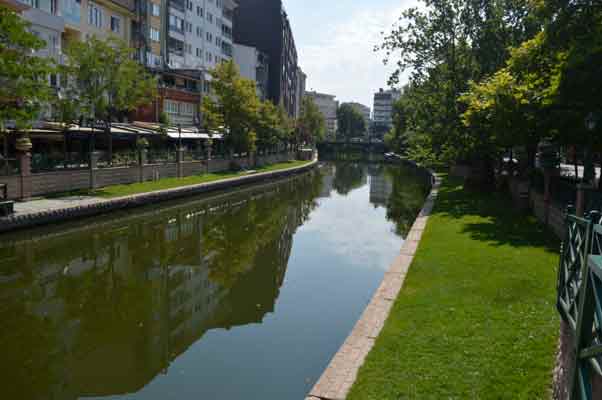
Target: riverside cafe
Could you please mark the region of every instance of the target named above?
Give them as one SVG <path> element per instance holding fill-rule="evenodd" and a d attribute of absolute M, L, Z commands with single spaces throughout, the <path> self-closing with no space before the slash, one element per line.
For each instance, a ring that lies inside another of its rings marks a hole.
<path fill-rule="evenodd" d="M 28 136 L 31 140 L 32 172 L 37 172 L 88 167 L 91 152 L 98 154 L 98 167 L 134 165 L 138 163 L 139 148 L 147 149 L 147 163 L 176 162 L 176 153 L 178 146 L 185 149 L 185 159 L 194 160 L 206 159 L 208 147 L 212 146 L 211 154 L 220 155 L 223 149 L 221 143 L 223 135 L 213 132 L 201 131 L 198 127 L 164 126 L 159 124 L 143 122 L 121 123 L 112 123 L 110 127 L 110 136 L 104 124 L 72 125 L 67 126 L 59 123 L 43 122 L 28 131 Z M 0 142 L 0 175 L 17 172 L 16 154 L 19 140 L 23 135 L 9 129 Z"/>

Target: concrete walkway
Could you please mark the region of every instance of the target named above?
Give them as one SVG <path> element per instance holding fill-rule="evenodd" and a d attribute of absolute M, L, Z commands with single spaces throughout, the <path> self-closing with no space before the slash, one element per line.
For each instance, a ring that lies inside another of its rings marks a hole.
<path fill-rule="evenodd" d="M 68 196 L 70 197 L 65 197 L 53 199 L 43 198 L 22 202 L 17 202 L 14 204 L 15 216 L 40 213 L 40 212 L 55 211 L 67 208 L 86 206 L 97 204 L 105 200 L 101 198 L 88 196 Z"/>
<path fill-rule="evenodd" d="M 399 255 L 390 267 L 378 289 L 359 320 L 316 384 L 309 393 L 306 400 L 345 400 L 357 377 L 358 372 L 368 354 L 372 348 L 389 315 L 391 309 L 403 285 L 406 276 L 416 252 L 427 222 L 435 203 L 441 181 L 438 177 L 422 209 L 405 240 Z"/>

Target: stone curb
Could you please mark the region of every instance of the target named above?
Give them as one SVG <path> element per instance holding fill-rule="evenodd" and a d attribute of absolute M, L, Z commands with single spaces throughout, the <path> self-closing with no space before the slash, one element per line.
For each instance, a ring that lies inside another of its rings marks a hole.
<path fill-rule="evenodd" d="M 418 246 L 437 197 L 438 191 L 441 181 L 433 172 L 429 171 L 433 179 L 433 185 L 422 209 L 409 232 L 398 256 L 392 264 L 362 315 L 339 350 L 334 356 L 318 381 L 308 394 L 305 400 L 345 400 L 367 355 L 371 350 L 388 317 L 393 304 L 403 285 L 405 278 L 416 253 Z"/>
<path fill-rule="evenodd" d="M 303 166 L 227 179 L 211 182 L 133 195 L 104 200 L 88 205 L 76 206 L 0 218 L 0 233 L 18 230 L 94 216 L 119 210 L 123 210 L 176 199 L 232 188 L 282 177 L 290 176 L 304 172 L 314 168 L 318 163 L 317 159 Z"/>

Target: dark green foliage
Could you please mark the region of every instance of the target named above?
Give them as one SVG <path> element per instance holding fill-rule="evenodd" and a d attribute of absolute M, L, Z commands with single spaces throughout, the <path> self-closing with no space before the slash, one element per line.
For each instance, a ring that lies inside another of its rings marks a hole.
<path fill-rule="evenodd" d="M 342 104 L 337 110 L 338 134 L 347 140 L 356 137 L 363 136 L 366 130 L 365 121 L 362 115 L 359 111 L 349 104 Z"/>

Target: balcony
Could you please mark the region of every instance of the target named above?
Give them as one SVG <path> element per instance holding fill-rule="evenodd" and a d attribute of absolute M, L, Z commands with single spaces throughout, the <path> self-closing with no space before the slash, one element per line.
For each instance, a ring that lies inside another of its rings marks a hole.
<path fill-rule="evenodd" d="M 186 10 L 186 5 L 185 0 L 170 0 L 169 2 L 169 6 L 174 8 L 182 12 L 185 12 Z"/>
<path fill-rule="evenodd" d="M 233 17 L 234 13 L 232 9 L 223 8 L 222 11 L 222 17 L 231 22 L 233 21 Z"/>
<path fill-rule="evenodd" d="M 131 12 L 135 12 L 135 1 L 133 0 L 111 0 L 106 2 L 111 3 L 112 3 L 127 9 L 127 10 Z"/>
<path fill-rule="evenodd" d="M 226 42 L 222 42 L 221 51 L 222 49 L 222 54 L 228 57 L 232 57 L 233 51 L 233 46 Z"/>

